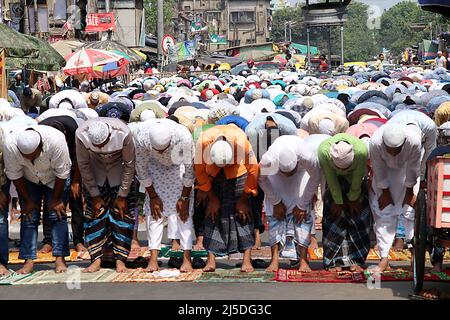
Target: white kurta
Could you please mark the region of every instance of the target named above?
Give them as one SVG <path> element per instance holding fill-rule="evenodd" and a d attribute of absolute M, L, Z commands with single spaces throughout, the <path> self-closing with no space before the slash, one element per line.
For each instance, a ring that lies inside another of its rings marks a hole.
<path fill-rule="evenodd" d="M 180 239 L 182 249 L 187 250 L 191 250 L 193 234 L 192 227 L 193 227 L 192 220 L 194 200 L 194 192 L 191 192 L 189 206 L 189 219 L 185 224 L 179 219 L 176 208 L 176 204 L 181 195 L 183 187 L 192 187 L 195 179 L 193 167 L 194 144 L 193 139 L 187 128 L 172 121 L 167 119 L 146 120 L 145 125 L 141 125 L 135 136 L 136 152 L 136 172 L 142 187 L 146 188 L 152 185 L 163 203 L 163 217 L 169 217 L 170 227 L 169 238 L 176 239 Z M 144 205 L 144 212 L 147 218 L 147 224 L 149 243 L 149 249 L 160 249 L 163 229 L 163 219 L 154 220 L 151 214 L 151 200 L 146 193 Z M 170 145 L 165 151 L 161 153 L 153 149 L 151 145 L 147 128 L 156 125 L 164 125 L 172 134 Z M 176 222 L 177 228 L 174 227 Z"/>
<path fill-rule="evenodd" d="M 278 138 L 263 156 L 260 163 L 261 169 L 259 180 L 260 187 L 264 190 L 265 196 L 264 202 L 265 212 L 269 218 L 270 224 L 269 232 L 271 246 L 277 243 L 286 244 L 286 236 L 293 236 L 296 242 L 301 245 L 307 247 L 309 244 L 309 237 L 314 219 L 312 212 L 312 197 L 316 192 L 322 176 L 320 171 L 319 162 L 317 156 L 317 147 L 314 152 L 313 144 L 305 143 L 301 137 L 286 135 Z M 285 148 L 291 148 L 297 154 L 298 167 L 297 172 L 293 175 L 288 177 L 282 174 L 278 169 L 278 164 L 279 152 Z M 280 202 L 281 200 L 287 208 L 285 221 L 278 221 L 273 218 L 273 206 Z M 296 205 L 300 209 L 307 210 L 307 215 L 302 223 L 298 224 L 293 222 L 292 212 Z M 273 168 L 266 171 L 264 168 Z"/>
<path fill-rule="evenodd" d="M 404 220 L 405 232 L 407 241 L 411 239 L 413 235 L 414 219 L 414 208 L 407 205 L 403 206 L 403 202 L 405 194 L 407 188 L 413 188 L 415 194 L 419 191 L 420 176 L 421 140 L 418 133 L 414 129 L 406 128 L 406 140 L 401 152 L 395 156 L 388 154 L 383 144 L 382 139 L 383 132 L 385 127 L 381 127 L 372 137 L 370 143 L 370 158 L 372 163 L 373 175 L 372 187 L 369 191 L 369 200 L 371 208 L 375 221 L 374 228 L 381 257 L 388 257 L 389 252 L 395 237 L 399 216 L 403 214 Z M 382 210 L 379 209 L 378 200 L 382 193 L 382 189 L 389 189 L 394 204 L 389 205 Z"/>

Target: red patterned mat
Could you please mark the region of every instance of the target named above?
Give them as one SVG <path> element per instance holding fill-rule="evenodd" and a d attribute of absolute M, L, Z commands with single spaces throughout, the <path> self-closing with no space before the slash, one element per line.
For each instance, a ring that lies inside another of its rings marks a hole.
<path fill-rule="evenodd" d="M 365 278 L 363 273 L 359 272 L 352 272 L 348 271 L 338 272 L 333 272 L 322 270 L 307 272 L 307 273 L 296 270 L 279 269 L 276 274 L 275 280 L 281 282 L 298 282 L 321 283 L 359 283 L 366 282 L 366 278 Z"/>
<path fill-rule="evenodd" d="M 334 272 L 322 270 L 316 270 L 307 273 L 296 270 L 279 269 L 274 280 L 281 282 L 302 282 L 325 283 L 362 283 L 367 281 L 371 276 L 376 277 L 376 274 L 371 275 L 367 270 L 364 272 L 349 272 L 351 271 Z M 380 279 L 382 281 L 413 281 L 413 273 L 412 271 L 399 268 L 383 272 Z M 424 281 L 450 282 L 450 268 L 442 272 L 427 272 L 424 277 Z"/>

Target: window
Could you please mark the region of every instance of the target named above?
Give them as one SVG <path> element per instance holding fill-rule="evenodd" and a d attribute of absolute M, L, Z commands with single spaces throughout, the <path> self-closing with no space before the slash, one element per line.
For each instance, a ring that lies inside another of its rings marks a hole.
<path fill-rule="evenodd" d="M 232 23 L 254 23 L 255 21 L 255 12 L 253 11 L 244 11 L 242 12 L 231 12 L 231 19 L 230 19 Z"/>

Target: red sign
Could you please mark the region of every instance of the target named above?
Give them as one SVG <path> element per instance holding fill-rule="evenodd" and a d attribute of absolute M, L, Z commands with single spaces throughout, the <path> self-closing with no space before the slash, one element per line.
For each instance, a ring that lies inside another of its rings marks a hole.
<path fill-rule="evenodd" d="M 86 27 L 85 31 L 88 32 L 99 32 L 103 31 L 114 30 L 115 28 L 115 21 L 114 14 L 112 13 L 91 13 L 93 14 L 88 14 L 86 20 Z"/>

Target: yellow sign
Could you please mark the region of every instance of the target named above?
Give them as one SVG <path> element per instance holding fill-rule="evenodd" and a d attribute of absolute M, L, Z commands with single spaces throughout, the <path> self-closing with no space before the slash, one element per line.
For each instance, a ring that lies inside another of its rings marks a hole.
<path fill-rule="evenodd" d="M 6 71 L 5 66 L 6 68 L 5 57 L 5 50 L 3 49 L 0 53 L 0 97 L 3 98 L 7 99 L 7 83 Z"/>

